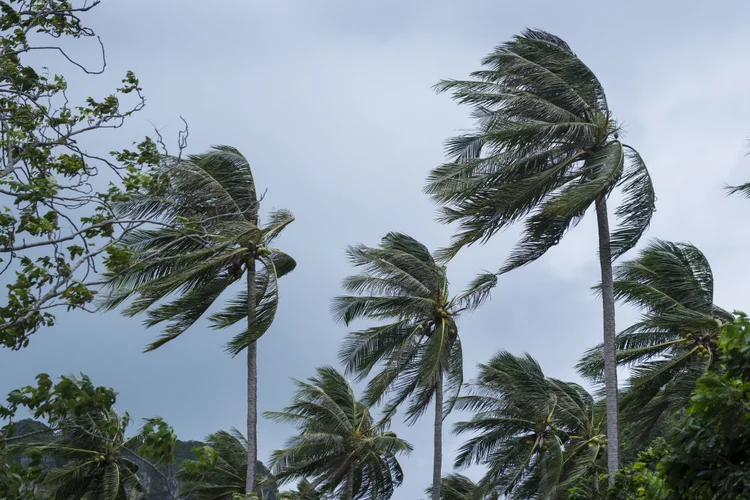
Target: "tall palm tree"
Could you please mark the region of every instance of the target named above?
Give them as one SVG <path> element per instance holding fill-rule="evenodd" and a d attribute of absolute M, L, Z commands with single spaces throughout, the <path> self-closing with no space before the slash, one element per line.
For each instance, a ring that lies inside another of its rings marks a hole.
<path fill-rule="evenodd" d="M 617 300 L 639 307 L 642 312 L 640 320 L 620 333 L 616 339 L 618 362 L 632 367 L 633 375 L 623 399 L 623 406 L 629 418 L 637 420 L 641 435 L 645 437 L 664 414 L 671 413 L 686 406 L 697 380 L 716 359 L 718 352 L 718 339 L 722 325 L 734 320 L 733 315 L 714 304 L 714 282 L 711 268 L 704 254 L 692 244 L 654 240 L 633 259 L 616 266 L 614 273 L 614 289 Z M 600 383 L 603 377 L 602 345 L 586 352 L 578 367 L 580 374 Z"/>
<path fill-rule="evenodd" d="M 45 475 L 42 485 L 44 493 L 57 500 L 128 500 L 145 498 L 145 490 L 137 476 L 138 466 L 134 460 L 134 453 L 129 449 L 138 443 L 138 437 L 126 438 L 125 432 L 131 418 L 126 414 L 121 416 L 113 409 L 84 415 L 67 417 L 60 425 L 66 430 L 53 439 L 40 443 L 25 443 L 20 446 L 26 455 L 43 457 L 45 463 L 56 464 Z"/>
<path fill-rule="evenodd" d="M 446 148 L 451 161 L 431 171 L 425 191 L 444 207 L 440 221 L 447 223 L 458 222 L 458 228 L 451 245 L 440 255 L 450 257 L 467 245 L 488 240 L 499 231 L 525 218 L 525 231 L 519 244 L 499 272 L 503 273 L 532 262 L 556 244 L 594 205 L 597 216 L 599 239 L 599 256 L 602 278 L 603 328 L 609 444 L 608 464 L 611 482 L 619 465 L 617 378 L 614 343 L 615 333 L 614 297 L 612 287 L 612 261 L 635 245 L 650 223 L 655 201 L 651 179 L 644 163 L 637 151 L 619 140 L 619 124 L 614 119 L 601 84 L 594 74 L 562 39 L 540 30 L 526 30 L 522 34 L 499 46 L 483 60 L 484 69 L 472 73 L 469 80 L 451 80 L 438 83 L 437 90 L 452 92 L 454 99 L 473 108 L 477 126 L 472 132 L 449 140 Z M 622 188 L 623 202 L 614 212 L 621 224 L 611 234 L 607 206 L 608 195 L 616 188 Z"/>
<path fill-rule="evenodd" d="M 368 405 L 356 399 L 353 389 L 341 373 L 331 367 L 317 368 L 317 376 L 309 378 L 307 382 L 296 381 L 298 389 L 292 402 L 283 412 L 267 412 L 265 416 L 278 422 L 293 423 L 300 432 L 289 440 L 285 449 L 275 451 L 272 455 L 273 471 L 281 482 L 306 478 L 314 478 L 309 489 L 332 494 L 347 500 L 359 499 L 382 500 L 391 498 L 394 490 L 403 481 L 403 474 L 396 455 L 412 452 L 412 446 L 400 439 L 392 432 L 387 431 L 388 418 L 377 422 L 372 416 Z"/>
<path fill-rule="evenodd" d="M 180 486 L 180 496 L 196 500 L 231 500 L 233 495 L 246 493 L 246 476 L 248 451 L 247 440 L 238 430 L 233 429 L 229 432 L 225 431 L 218 431 L 207 436 L 205 446 L 192 449 L 195 460 L 184 460 L 181 464 L 176 476 Z M 264 477 L 257 473 L 256 478 L 260 500 L 264 499 L 268 489 L 264 483 L 273 483 L 273 477 Z"/>
<path fill-rule="evenodd" d="M 347 251 L 351 263 L 364 271 L 343 280 L 344 289 L 354 295 L 335 297 L 332 308 L 335 317 L 348 325 L 357 318 L 368 318 L 381 321 L 385 324 L 350 333 L 339 352 L 348 373 L 355 373 L 362 381 L 378 363 L 383 363 L 383 369 L 368 383 L 365 399 L 372 404 L 387 395 L 391 396 L 386 412 L 393 412 L 401 404 L 409 400 L 406 416 L 407 422 L 413 423 L 425 412 L 434 397 L 435 402 L 432 498 L 439 499 L 442 464 L 442 422 L 463 382 L 463 364 L 461 344 L 456 322 L 461 313 L 479 307 L 497 281 L 494 275 L 480 275 L 463 294 L 453 297 L 449 295 L 446 267 L 438 264 L 425 246 L 411 237 L 400 233 L 388 233 L 376 249 L 360 245 L 349 247 Z M 444 405 L 444 392 L 451 396 Z"/>
<path fill-rule="evenodd" d="M 151 351 L 178 337 L 205 315 L 209 308 L 236 283 L 244 279 L 247 284 L 242 291 L 231 291 L 232 297 L 224 309 L 208 317 L 212 327 L 222 329 L 244 321 L 247 325 L 226 346 L 233 356 L 247 350 L 247 440 L 249 457 L 246 475 L 248 493 L 253 490 L 257 455 L 257 341 L 269 328 L 274 318 L 278 301 L 278 279 L 293 270 L 296 264 L 290 256 L 272 247 L 273 240 L 295 219 L 290 211 L 280 210 L 270 212 L 265 225 L 260 225 L 258 196 L 249 163 L 240 152 L 230 146 L 217 146 L 203 154 L 190 156 L 173 164 L 167 172 L 167 186 L 155 192 L 147 192 L 121 204 L 121 211 L 134 219 L 150 219 L 155 227 L 128 233 L 123 240 L 124 248 L 110 259 L 109 293 L 105 305 L 111 309 L 131 297 L 133 302 L 123 312 L 130 316 L 146 312 L 145 326 L 150 327 L 165 323 L 164 333 L 145 349 Z"/>
<path fill-rule="evenodd" d="M 453 473 L 443 477 L 441 481 L 441 500 L 499 500 L 499 497 L 495 491 L 486 492 L 484 488 L 467 477 L 460 474 Z M 426 493 L 431 496 L 432 492 L 432 488 L 427 488 Z"/>
<path fill-rule="evenodd" d="M 480 484 L 485 491 L 493 491 L 510 499 L 548 499 L 567 498 L 567 486 L 582 477 L 590 477 L 592 482 L 597 480 L 597 469 L 606 441 L 603 431 L 603 416 L 591 396 L 580 386 L 545 377 L 538 363 L 528 355 L 517 357 L 505 351 L 500 351 L 486 364 L 479 365 L 479 378 L 469 386 L 469 394 L 459 397 L 457 404 L 459 408 L 475 412 L 471 420 L 456 424 L 455 433 L 475 433 L 460 449 L 455 463 L 456 467 L 466 467 L 472 464 L 483 464 L 489 469 Z"/>

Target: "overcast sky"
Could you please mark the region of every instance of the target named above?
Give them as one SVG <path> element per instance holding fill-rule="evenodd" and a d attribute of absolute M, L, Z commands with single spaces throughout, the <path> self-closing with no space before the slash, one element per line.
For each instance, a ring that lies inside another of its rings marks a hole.
<path fill-rule="evenodd" d="M 336 352 L 346 329 L 331 321 L 328 306 L 348 268 L 344 246 L 360 242 L 374 246 L 389 230 L 409 233 L 433 249 L 447 243 L 452 229 L 434 223 L 435 208 L 421 192 L 427 172 L 443 160 L 442 141 L 471 125 L 467 111 L 430 89 L 440 78 L 464 78 L 493 47 L 529 26 L 544 29 L 564 38 L 603 83 L 611 107 L 627 130 L 626 140 L 641 152 L 653 176 L 659 207 L 647 237 L 693 242 L 709 257 L 716 279 L 716 302 L 726 309 L 750 309 L 750 267 L 747 262 L 749 200 L 724 197 L 721 186 L 750 180 L 750 158 L 744 157 L 750 130 L 749 2 L 645 1 L 614 2 L 554 1 L 396 1 L 309 0 L 261 2 L 247 0 L 106 0 L 87 17 L 107 46 L 108 72 L 96 78 L 66 70 L 73 95 L 103 95 L 115 88 L 127 69 L 137 72 L 148 99 L 148 107 L 121 130 L 100 134 L 91 148 L 107 150 L 125 147 L 157 126 L 168 140 L 177 134 L 180 114 L 190 123 L 189 151 L 198 152 L 213 144 L 235 145 L 250 159 L 258 187 L 268 190 L 264 208 L 290 208 L 298 218 L 277 243 L 297 259 L 299 268 L 281 282 L 281 303 L 275 325 L 259 342 L 259 412 L 284 408 L 294 391 L 290 379 L 310 376 L 316 366 L 336 363 Z M 0 393 L 31 383 L 38 372 L 58 375 L 82 372 L 120 392 L 118 407 L 137 418 L 160 415 L 173 425 L 181 439 L 198 439 L 215 430 L 245 426 L 245 360 L 227 357 L 222 346 L 232 333 L 210 331 L 202 323 L 155 353 L 141 354 L 142 349 L 159 331 L 144 331 L 139 320 L 107 315 L 67 314 L 60 312 L 56 327 L 37 333 L 22 352 L 0 351 Z M 536 263 L 501 278 L 490 303 L 460 323 L 467 378 L 498 349 L 532 353 L 550 376 L 579 381 L 573 367 L 582 352 L 601 340 L 600 302 L 589 290 L 598 280 L 595 224 L 593 214 Z M 401 460 L 407 477 L 395 500 L 421 499 L 431 477 L 431 421 L 429 415 L 410 428 L 397 421 L 395 431 L 415 445 L 413 456 Z M 461 289 L 478 271 L 498 269 L 519 233 L 509 229 L 484 246 L 465 249 L 448 268 L 453 291 Z M 291 434 L 291 428 L 262 420 L 259 425 L 259 453 L 263 460 Z M 460 438 L 446 434 L 444 472 L 448 472 Z M 618 330 L 633 320 L 635 312 L 619 308 Z M 79 54 L 83 59 L 96 54 L 95 46 L 85 46 Z M 456 413 L 447 418 L 446 431 L 465 414 Z M 51 60 L 51 68 L 70 68 Z"/>

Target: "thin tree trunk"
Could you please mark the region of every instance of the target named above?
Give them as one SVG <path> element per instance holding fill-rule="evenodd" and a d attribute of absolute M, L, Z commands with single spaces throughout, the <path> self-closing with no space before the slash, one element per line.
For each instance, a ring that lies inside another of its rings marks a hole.
<path fill-rule="evenodd" d="M 616 334 L 615 325 L 615 302 L 613 284 L 613 276 L 609 228 L 606 199 L 602 197 L 596 203 L 599 239 L 599 255 L 601 270 L 601 289 L 603 308 L 603 339 L 604 375 L 606 402 L 607 430 L 607 458 L 610 486 L 614 481 L 614 475 L 619 469 L 619 421 L 618 398 L 617 369 L 615 339 Z"/>
<path fill-rule="evenodd" d="M 353 467 L 350 466 L 347 475 L 347 485 L 346 500 L 353 500 L 354 488 L 354 483 L 353 485 L 354 477 L 354 472 Z"/>
<path fill-rule="evenodd" d="M 440 495 L 442 460 L 442 437 L 443 415 L 443 376 L 441 372 L 439 377 L 435 392 L 435 410 L 434 433 L 434 459 L 433 470 L 432 493 L 432 500 L 440 500 Z"/>
<path fill-rule="evenodd" d="M 254 342 L 247 346 L 247 438 L 248 448 L 247 452 L 246 493 L 252 493 L 255 488 L 255 483 L 257 452 L 257 343 Z M 253 257 L 248 261 L 247 268 L 248 316 L 248 329 L 254 320 L 254 314 L 256 305 L 255 282 L 255 261 Z"/>

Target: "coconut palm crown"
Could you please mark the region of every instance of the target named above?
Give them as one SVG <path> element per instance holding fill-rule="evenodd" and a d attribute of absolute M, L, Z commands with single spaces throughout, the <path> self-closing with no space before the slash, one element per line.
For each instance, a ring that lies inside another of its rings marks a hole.
<path fill-rule="evenodd" d="M 441 221 L 458 223 L 458 230 L 444 255 L 453 255 L 463 246 L 485 241 L 509 225 L 526 218 L 525 231 L 519 244 L 501 271 L 507 271 L 533 261 L 559 242 L 568 229 L 576 225 L 592 205 L 618 187 L 623 189 L 624 200 L 615 213 L 622 224 L 610 235 L 613 259 L 634 246 L 649 225 L 654 208 L 655 198 L 649 173 L 638 152 L 620 140 L 620 127 L 615 120 L 601 84 L 594 74 L 561 38 L 540 30 L 526 30 L 522 34 L 499 46 L 481 62 L 486 68 L 472 73 L 470 80 L 444 80 L 436 86 L 439 91 L 452 93 L 455 100 L 472 107 L 476 125 L 475 130 L 447 141 L 446 149 L 451 161 L 432 170 L 425 191 L 443 206 Z"/>
<path fill-rule="evenodd" d="M 463 468 L 477 463 L 486 466 L 488 471 L 480 483 L 481 489 L 511 499 L 566 499 L 568 486 L 583 477 L 593 482 L 597 480 L 606 443 L 603 429 L 604 411 L 581 386 L 545 377 L 538 363 L 528 355 L 518 357 L 501 350 L 486 364 L 479 365 L 479 376 L 468 388 L 468 394 L 461 396 L 457 403 L 458 408 L 474 412 L 471 420 L 457 423 L 454 432 L 474 434 L 459 450 L 455 463 L 456 467 Z"/>
<path fill-rule="evenodd" d="M 645 436 L 665 413 L 670 414 L 686 405 L 698 379 L 717 358 L 719 334 L 723 325 L 734 320 L 733 315 L 714 304 L 714 280 L 712 270 L 704 254 L 692 244 L 653 240 L 633 259 L 615 267 L 614 291 L 618 300 L 638 307 L 642 312 L 640 320 L 619 333 L 616 340 L 618 361 L 632 368 L 632 376 L 623 403 L 626 413 L 640 422 L 639 428 Z M 602 345 L 588 351 L 577 366 L 580 373 L 595 382 L 601 382 L 603 377 Z"/>
<path fill-rule="evenodd" d="M 272 470 L 281 483 L 306 478 L 311 480 L 311 485 L 307 486 L 308 494 L 315 492 L 330 493 L 337 498 L 379 500 L 391 499 L 395 488 L 403 481 L 403 473 L 396 456 L 413 451 L 411 445 L 400 439 L 392 432 L 388 431 L 388 418 L 376 422 L 371 414 L 369 406 L 357 399 L 351 386 L 341 373 L 331 367 L 317 368 L 317 376 L 304 381 L 295 381 L 298 389 L 291 404 L 281 412 L 266 412 L 264 416 L 278 422 L 293 424 L 300 432 L 288 441 L 286 448 L 272 452 Z"/>

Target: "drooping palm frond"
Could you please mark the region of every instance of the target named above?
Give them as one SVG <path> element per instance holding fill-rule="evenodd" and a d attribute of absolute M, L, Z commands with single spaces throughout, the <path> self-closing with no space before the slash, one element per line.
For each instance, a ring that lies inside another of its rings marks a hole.
<path fill-rule="evenodd" d="M 376 421 L 371 415 L 369 406 L 357 399 L 350 384 L 338 371 L 330 366 L 317 369 L 317 375 L 305 382 L 296 381 L 298 389 L 290 405 L 282 412 L 266 412 L 266 417 L 279 422 L 292 424 L 299 430 L 298 434 L 290 439 L 284 449 L 275 451 L 272 455 L 273 471 L 281 482 L 305 479 L 313 481 L 308 490 L 340 496 L 350 487 L 353 492 L 353 498 L 375 500 L 392 498 L 394 489 L 403 481 L 403 473 L 397 459 L 398 454 L 411 452 L 413 447 L 387 430 L 388 420 Z"/>
<path fill-rule="evenodd" d="M 745 183 L 745 184 L 734 186 L 728 185 L 724 187 L 725 192 L 729 195 L 737 194 L 738 193 L 742 195 L 747 198 L 750 198 L 750 183 Z M 750 157 L 750 151 L 745 155 Z M 747 144 L 750 145 L 750 140 L 748 140 Z"/>
<path fill-rule="evenodd" d="M 255 275 L 256 306 L 252 312 L 253 320 L 228 345 L 229 352 L 235 355 L 266 332 L 273 320 L 278 300 L 278 279 L 293 270 L 296 264 L 291 257 L 269 246 L 294 219 L 290 211 L 280 210 L 271 212 L 265 225 L 260 225 L 258 212 L 259 206 L 253 176 L 248 162 L 237 150 L 228 146 L 217 146 L 204 154 L 192 155 L 170 167 L 167 173 L 169 185 L 155 193 L 146 192 L 120 204 L 119 209 L 123 215 L 134 218 L 151 218 L 152 227 L 131 232 L 123 238 L 123 248 L 130 252 L 130 262 L 110 271 L 105 307 L 113 308 L 130 299 L 132 303 L 123 311 L 130 316 L 146 312 L 145 326 L 150 327 L 164 325 L 161 336 L 146 349 L 153 350 L 178 337 L 205 315 L 230 287 L 242 278 L 249 266 L 255 267 L 255 261 L 262 263 Z M 214 328 L 225 328 L 248 318 L 247 292 L 238 292 L 225 309 L 209 317 Z"/>
<path fill-rule="evenodd" d="M 295 491 L 283 491 L 278 494 L 279 500 L 327 500 L 329 497 L 323 493 L 317 492 L 309 481 L 302 479 L 298 483 Z"/>
<path fill-rule="evenodd" d="M 478 308 L 487 299 L 498 278 L 492 274 L 481 275 L 471 283 L 466 291 L 455 297 L 449 296 L 446 269 L 437 263 L 427 248 L 411 237 L 400 233 L 388 233 L 376 248 L 359 245 L 347 249 L 351 263 L 363 271 L 345 279 L 343 287 L 351 295 L 334 298 L 332 309 L 336 319 L 348 324 L 359 318 L 375 319 L 385 324 L 349 333 L 340 351 L 340 358 L 348 371 L 363 380 L 377 364 L 383 368 L 368 384 L 366 400 L 373 403 L 388 395 L 388 412 L 409 400 L 406 419 L 412 423 L 421 416 L 432 400 L 437 387 L 445 379 L 444 387 L 449 396 L 448 405 L 458 393 L 463 380 L 462 354 L 456 321 L 461 313 Z"/>
<path fill-rule="evenodd" d="M 466 245 L 486 241 L 499 231 L 526 217 L 525 231 L 519 244 L 500 271 L 505 272 L 533 261 L 559 242 L 566 232 L 578 223 L 590 206 L 616 188 L 622 188 L 623 202 L 615 213 L 620 223 L 610 236 L 614 259 L 634 246 L 649 225 L 655 201 L 652 184 L 644 163 L 636 151 L 619 140 L 619 126 L 614 122 L 600 81 L 561 38 L 539 30 L 527 30 L 500 46 L 482 61 L 484 69 L 473 72 L 468 80 L 445 80 L 435 87 L 441 92 L 450 92 L 455 100 L 472 108 L 476 126 L 471 132 L 448 141 L 446 148 L 450 161 L 434 169 L 429 176 L 425 190 L 442 208 L 441 222 L 459 224 L 452 244 L 439 255 L 448 259 Z"/>
<path fill-rule="evenodd" d="M 672 412 L 686 405 L 696 380 L 710 365 L 717 351 L 717 342 L 722 324 L 734 320 L 732 315 L 714 304 L 714 280 L 710 265 L 703 253 L 691 244 L 654 240 L 632 260 L 618 265 L 614 271 L 614 287 L 617 300 L 639 307 L 642 312 L 640 320 L 617 335 L 616 342 L 618 362 L 629 366 L 634 370 L 622 403 L 629 417 L 638 419 L 645 436 L 664 412 Z M 589 349 L 577 366 L 580 373 L 596 382 L 601 382 L 603 374 L 602 345 Z"/>
<path fill-rule="evenodd" d="M 231 432 L 221 431 L 209 435 L 206 439 L 206 446 L 191 450 L 196 458 L 183 461 L 176 476 L 180 485 L 180 495 L 197 500 L 230 500 L 233 494 L 245 494 L 245 473 L 247 466 L 247 446 L 246 439 L 237 430 Z"/>
<path fill-rule="evenodd" d="M 82 415 L 71 415 L 61 420 L 59 425 L 63 430 L 51 439 L 38 443 L 31 442 L 18 445 L 18 451 L 26 455 L 41 457 L 48 469 L 43 477 L 42 488 L 53 498 L 63 500 L 77 500 L 83 498 L 94 500 L 129 500 L 145 498 L 145 490 L 137 475 L 139 467 L 134 461 L 133 451 L 126 447 L 133 439 L 125 438 L 125 431 L 131 420 L 127 414 L 121 416 L 113 409 Z"/>
<path fill-rule="evenodd" d="M 478 379 L 468 386 L 468 394 L 459 398 L 457 404 L 459 408 L 471 411 L 475 414 L 470 421 L 460 422 L 455 426 L 455 433 L 471 432 L 473 436 L 460 448 L 455 465 L 462 468 L 477 463 L 489 468 L 480 484 L 483 489 L 511 499 L 542 499 L 565 498 L 564 487 L 585 474 L 594 474 L 604 447 L 603 420 L 591 396 L 580 386 L 545 377 L 538 363 L 528 355 L 517 357 L 502 350 L 486 364 L 480 365 Z"/>
<path fill-rule="evenodd" d="M 493 491 L 487 492 L 484 488 L 467 477 L 460 474 L 453 473 L 442 477 L 440 495 L 441 500 L 499 500 L 498 494 Z M 430 487 L 426 489 L 426 495 L 431 496 L 432 488 Z"/>

